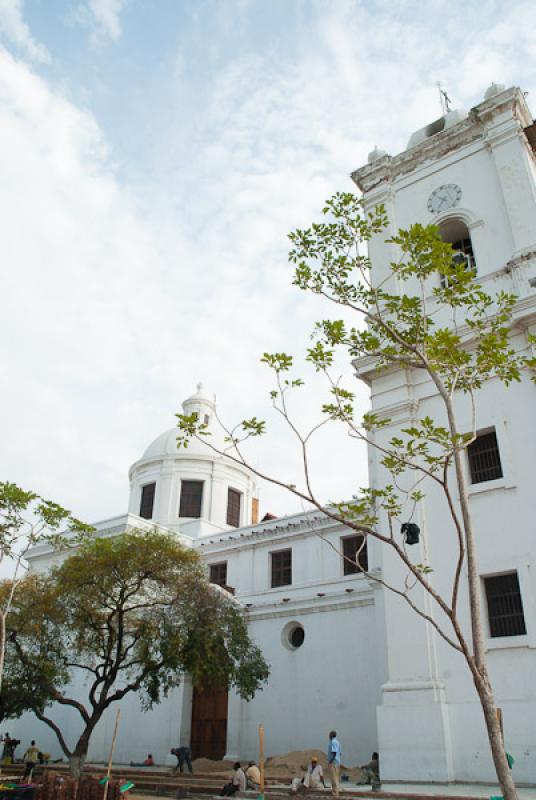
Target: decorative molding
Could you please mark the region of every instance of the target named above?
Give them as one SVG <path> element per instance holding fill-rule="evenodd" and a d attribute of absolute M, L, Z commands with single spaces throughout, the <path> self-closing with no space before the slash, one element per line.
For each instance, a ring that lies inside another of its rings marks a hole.
<path fill-rule="evenodd" d="M 506 108 L 514 108 L 514 124 L 510 121 L 508 131 L 517 133 L 520 128 L 530 124 L 532 120 L 528 121 L 525 99 L 519 88 L 512 87 L 473 107 L 466 118 L 449 128 L 428 138 L 414 147 L 404 151 L 394 157 L 387 155 L 352 172 L 350 177 L 361 191 L 368 194 L 383 183 L 388 183 L 405 174 L 413 172 L 418 167 L 428 162 L 434 161 L 478 140 L 485 146 L 486 142 L 495 145 L 494 133 L 487 130 L 488 124 Z M 498 126 L 501 130 L 501 136 L 507 132 L 502 126 Z"/>
<path fill-rule="evenodd" d="M 336 602 L 321 603 L 316 601 L 314 598 L 297 600 L 291 600 L 283 605 L 258 607 L 258 611 L 253 608 L 248 609 L 247 613 L 249 621 L 254 622 L 268 619 L 287 618 L 290 616 L 303 616 L 312 614 L 330 612 L 352 608 L 374 606 L 375 602 L 374 597 L 372 593 L 364 597 L 353 598 L 349 600 L 340 599 Z M 315 601 L 315 605 L 311 604 Z"/>
<path fill-rule="evenodd" d="M 417 413 L 419 406 L 419 401 L 412 398 L 408 398 L 404 400 L 384 407 L 378 410 L 373 409 L 374 414 L 381 419 L 388 419 L 394 424 L 398 425 L 410 421 L 415 421 L 417 417 Z"/>

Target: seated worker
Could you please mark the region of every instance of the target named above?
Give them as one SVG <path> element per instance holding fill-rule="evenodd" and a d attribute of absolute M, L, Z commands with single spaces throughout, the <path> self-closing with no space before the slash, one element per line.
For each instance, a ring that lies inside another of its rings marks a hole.
<path fill-rule="evenodd" d="M 251 761 L 248 763 L 248 767 L 245 772 L 247 781 L 247 789 L 258 790 L 260 786 L 261 778 L 259 767 L 256 765 L 255 761 Z"/>
<path fill-rule="evenodd" d="M 146 759 L 141 763 L 130 762 L 130 766 L 135 767 L 151 767 L 155 765 L 155 763 L 152 754 L 148 754 Z"/>
<path fill-rule="evenodd" d="M 177 763 L 175 767 L 175 770 L 179 769 L 182 774 L 184 770 L 184 764 L 186 764 L 190 773 L 193 773 L 192 760 L 192 753 L 190 747 L 184 746 L 179 747 L 170 749 L 171 754 L 176 756 L 177 760 Z"/>
<path fill-rule="evenodd" d="M 305 769 L 303 777 L 301 779 L 297 778 L 294 779 L 291 791 L 295 794 L 299 789 L 306 790 L 310 788 L 315 789 L 325 785 L 322 766 L 319 763 L 317 757 L 313 756 L 309 764 Z"/>
<path fill-rule="evenodd" d="M 365 779 L 364 783 L 368 784 L 369 783 L 374 787 L 380 785 L 379 772 L 379 756 L 377 752 L 373 752 L 371 760 L 366 764 L 361 766 L 360 768 L 365 774 Z"/>
<path fill-rule="evenodd" d="M 240 762 L 235 762 L 233 766 L 233 770 L 231 782 L 225 785 L 220 793 L 220 797 L 232 796 L 239 791 L 245 791 L 247 786 L 247 781 L 245 773 L 241 767 Z"/>

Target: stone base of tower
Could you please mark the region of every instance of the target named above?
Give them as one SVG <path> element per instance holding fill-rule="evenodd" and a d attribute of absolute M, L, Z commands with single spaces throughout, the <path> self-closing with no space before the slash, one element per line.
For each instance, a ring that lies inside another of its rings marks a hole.
<path fill-rule="evenodd" d="M 448 782 L 454 780 L 454 772 L 448 709 L 443 684 L 431 681 L 410 682 L 385 684 L 382 688 L 382 705 L 377 708 L 378 733 L 381 779 L 387 781 L 399 781 Z"/>

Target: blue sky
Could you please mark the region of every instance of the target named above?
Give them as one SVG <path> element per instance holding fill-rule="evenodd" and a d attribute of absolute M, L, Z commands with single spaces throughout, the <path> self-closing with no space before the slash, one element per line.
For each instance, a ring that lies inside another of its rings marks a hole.
<path fill-rule="evenodd" d="M 457 108 L 468 108 L 481 100 L 490 81 L 521 85 L 536 106 L 536 4 L 522 0 L 502 2 L 309 0 L 0 0 L 0 187 L 2 287 L 0 429 L 0 475 L 59 500 L 90 521 L 125 511 L 128 467 L 158 433 L 173 426 L 173 414 L 199 381 L 216 394 L 226 419 L 264 413 L 270 383 L 258 360 L 264 350 L 304 351 L 313 321 L 325 312 L 320 304 L 294 290 L 286 261 L 287 231 L 312 221 L 331 192 L 352 189 L 348 174 L 363 163 L 375 144 L 394 154 L 404 148 L 410 133 L 441 114 L 435 82 L 442 80 Z M 313 453 L 318 494 L 335 499 L 366 482 L 366 455 L 330 432 Z M 279 427 L 253 456 L 258 464 L 299 484 L 290 448 Z M 299 510 L 292 500 L 265 486 L 261 491 L 261 508 L 279 512 Z M 312 421 L 323 392 L 317 387 L 299 411 L 304 425 Z"/>

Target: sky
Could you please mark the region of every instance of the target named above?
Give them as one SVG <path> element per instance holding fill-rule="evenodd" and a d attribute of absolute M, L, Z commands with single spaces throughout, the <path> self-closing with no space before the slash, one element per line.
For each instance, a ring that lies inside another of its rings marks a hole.
<path fill-rule="evenodd" d="M 331 311 L 292 286 L 292 268 L 287 264 L 288 232 L 319 218 L 324 200 L 336 191 L 352 191 L 350 172 L 365 163 L 375 144 L 393 154 L 403 150 L 411 133 L 441 115 L 436 83 L 441 80 L 456 108 L 467 109 L 479 102 L 492 81 L 521 87 L 536 110 L 536 4 L 530 0 L 427 0 L 147 0 L 0 0 L 0 480 L 10 480 L 63 504 L 87 522 L 125 513 L 128 499 L 128 469 L 155 437 L 175 425 L 174 415 L 199 382 L 217 395 L 219 412 L 228 424 L 253 415 L 267 419 L 269 434 L 249 453 L 256 466 L 286 481 L 301 485 L 295 448 L 269 407 L 270 376 L 259 360 L 265 350 L 304 354 L 314 322 Z M 336 429 L 327 429 L 312 450 L 313 486 L 323 500 L 341 499 L 367 483 L 367 453 Z M 304 429 L 315 421 L 327 391 L 308 374 L 309 390 L 301 390 L 292 409 Z M 301 511 L 296 499 L 266 484 L 260 487 L 261 510 L 280 514 Z M 366 390 L 355 381 L 349 364 L 338 365 L 348 387 L 355 386 L 363 411 L 368 401 Z"/>

